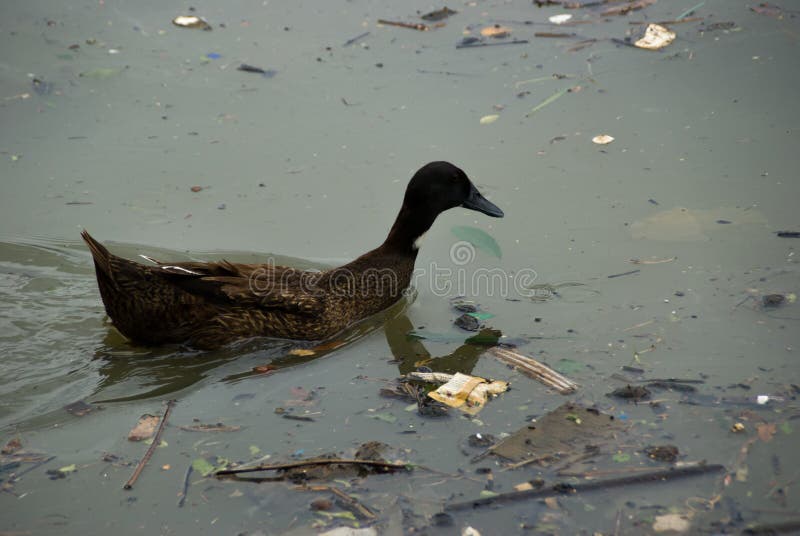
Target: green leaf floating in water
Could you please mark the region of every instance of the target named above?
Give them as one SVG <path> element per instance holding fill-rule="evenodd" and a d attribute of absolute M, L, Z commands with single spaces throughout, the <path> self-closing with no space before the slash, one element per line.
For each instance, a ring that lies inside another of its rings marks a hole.
<path fill-rule="evenodd" d="M 466 313 L 466 314 L 475 318 L 479 320 L 485 320 L 493 318 L 495 315 L 491 313 L 487 312 L 469 312 L 471 313 Z"/>
<path fill-rule="evenodd" d="M 115 68 L 97 68 L 92 70 L 80 73 L 79 76 L 83 78 L 88 78 L 100 80 L 111 78 L 121 73 L 123 69 Z"/>
<path fill-rule="evenodd" d="M 474 227 L 464 226 L 454 226 L 450 231 L 460 240 L 468 242 L 476 248 L 500 258 L 502 257 L 502 253 L 500 247 L 494 238 L 482 230 Z"/>
<path fill-rule="evenodd" d="M 554 366 L 555 370 L 560 373 L 566 375 L 570 375 L 574 373 L 583 369 L 585 365 L 580 362 L 565 358 L 563 358 Z"/>
<path fill-rule="evenodd" d="M 202 458 L 198 458 L 192 461 L 192 468 L 199 473 L 204 477 L 207 476 L 214 471 L 215 467 L 206 460 L 207 459 Z"/>

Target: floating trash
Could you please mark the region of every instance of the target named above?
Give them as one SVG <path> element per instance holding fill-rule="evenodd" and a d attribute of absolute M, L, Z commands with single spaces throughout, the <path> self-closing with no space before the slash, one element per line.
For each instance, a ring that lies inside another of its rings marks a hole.
<path fill-rule="evenodd" d="M 643 37 L 634 42 L 635 47 L 651 50 L 658 50 L 667 46 L 675 39 L 676 34 L 665 27 L 657 24 L 649 24 L 646 29 Z"/>
<path fill-rule="evenodd" d="M 269 69 L 266 70 L 259 67 L 243 63 L 236 69 L 239 71 L 260 74 L 266 78 L 271 78 L 277 74 L 277 70 Z"/>
<path fill-rule="evenodd" d="M 494 122 L 499 118 L 499 114 L 491 114 L 493 115 L 488 115 L 481 117 L 480 122 L 481 126 L 482 125 L 490 124 Z"/>
<path fill-rule="evenodd" d="M 203 18 L 195 16 L 176 16 L 172 21 L 174 25 L 181 27 L 193 29 L 201 29 L 209 32 L 212 28 Z"/>
<path fill-rule="evenodd" d="M 422 19 L 428 21 L 439 21 L 449 17 L 453 15 L 457 14 L 457 11 L 445 7 L 435 11 L 433 11 L 421 16 Z"/>
<path fill-rule="evenodd" d="M 571 14 L 561 14 L 557 15 L 550 16 L 548 20 L 554 24 L 562 24 L 572 19 L 573 15 Z"/>
<path fill-rule="evenodd" d="M 508 389 L 508 383 L 500 380 L 493 381 L 458 373 L 457 373 L 449 378 L 447 382 L 436 390 L 428 393 L 429 397 L 448 406 L 453 407 L 472 415 L 480 411 L 485 405 L 489 398 L 504 392 Z"/>
<path fill-rule="evenodd" d="M 592 138 L 592 143 L 603 145 L 612 143 L 615 139 L 615 138 L 609 135 L 604 134 L 602 135 L 598 135 Z"/>
<path fill-rule="evenodd" d="M 480 34 L 485 37 L 501 38 L 508 37 L 511 33 L 511 29 L 509 28 L 497 25 L 486 27 L 481 29 Z"/>

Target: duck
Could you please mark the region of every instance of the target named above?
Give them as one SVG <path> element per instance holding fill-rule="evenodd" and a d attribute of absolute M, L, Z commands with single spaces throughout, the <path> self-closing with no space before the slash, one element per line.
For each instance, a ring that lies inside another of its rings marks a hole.
<path fill-rule="evenodd" d="M 271 263 L 245 264 L 224 260 L 216 262 L 164 262 L 142 255 L 150 264 L 145 264 L 114 255 L 84 229 L 81 234 L 92 256 L 99 290 L 107 314 L 116 329 L 134 344 L 149 346 L 176 344 L 201 350 L 215 349 L 239 340 L 262 337 L 303 341 L 326 341 L 344 330 L 396 303 L 410 285 L 419 248 L 419 240 L 430 228 L 439 214 L 452 208 L 463 207 L 497 218 L 504 217 L 503 211 L 480 193 L 464 171 L 449 162 L 437 161 L 424 165 L 412 177 L 406 189 L 400 210 L 383 243 L 348 263 L 325 271 L 303 270 Z"/>

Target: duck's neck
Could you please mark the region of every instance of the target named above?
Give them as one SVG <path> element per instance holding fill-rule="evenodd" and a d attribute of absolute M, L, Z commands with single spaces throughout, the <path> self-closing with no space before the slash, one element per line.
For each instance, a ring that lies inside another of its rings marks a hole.
<path fill-rule="evenodd" d="M 418 245 L 417 241 L 429 230 L 435 220 L 437 215 L 424 211 L 416 211 L 414 214 L 404 203 L 386 239 L 379 249 L 398 254 L 415 258 L 418 250 Z"/>

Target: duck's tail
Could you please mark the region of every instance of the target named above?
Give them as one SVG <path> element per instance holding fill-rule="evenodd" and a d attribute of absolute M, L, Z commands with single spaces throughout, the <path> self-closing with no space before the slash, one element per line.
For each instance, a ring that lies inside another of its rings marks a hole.
<path fill-rule="evenodd" d="M 110 264 L 112 256 L 108 249 L 95 239 L 84 229 L 81 233 L 81 236 L 86 243 L 91 253 L 97 270 L 110 279 L 113 280 L 113 276 Z"/>

